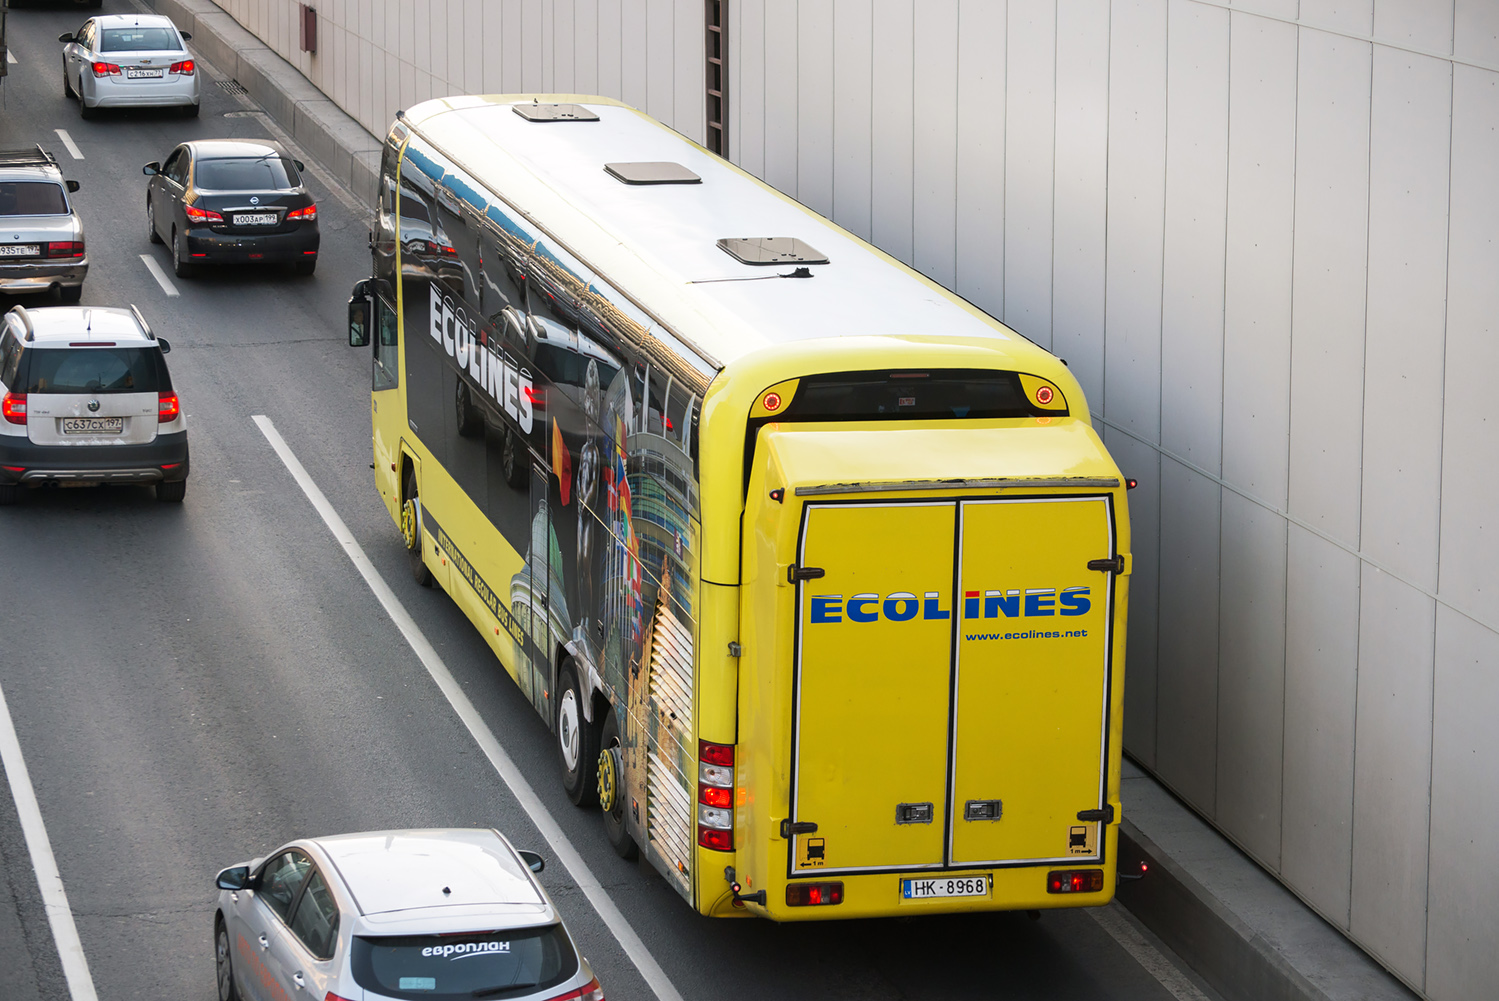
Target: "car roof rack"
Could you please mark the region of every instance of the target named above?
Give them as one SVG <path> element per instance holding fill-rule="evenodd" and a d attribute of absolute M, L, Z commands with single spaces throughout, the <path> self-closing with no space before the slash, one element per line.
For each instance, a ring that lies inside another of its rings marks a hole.
<path fill-rule="evenodd" d="M 25 342 L 33 342 L 35 333 L 33 322 L 27 310 L 19 304 L 12 307 L 9 314 L 17 317 L 25 332 Z"/>
<path fill-rule="evenodd" d="M 155 335 L 150 326 L 137 306 L 132 303 L 129 308 L 135 319 L 140 326 L 145 336 L 152 341 L 158 340 Z"/>
<path fill-rule="evenodd" d="M 55 157 L 37 144 L 28 149 L 0 150 L 0 167 L 7 166 L 45 166 L 60 167 Z"/>

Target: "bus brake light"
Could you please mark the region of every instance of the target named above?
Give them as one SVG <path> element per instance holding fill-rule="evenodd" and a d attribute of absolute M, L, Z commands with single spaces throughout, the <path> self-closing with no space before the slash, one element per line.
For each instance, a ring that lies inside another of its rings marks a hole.
<path fill-rule="evenodd" d="M 786 886 L 785 897 L 787 906 L 821 906 L 842 904 L 845 885 L 840 881 L 806 883 L 794 882 Z"/>
<path fill-rule="evenodd" d="M 1054 871 L 1048 873 L 1047 884 L 1047 892 L 1053 894 L 1083 892 L 1101 892 L 1104 885 L 1104 874 L 1102 869 L 1084 869 L 1086 870 Z"/>
<path fill-rule="evenodd" d="M 698 845 L 721 852 L 734 850 L 733 827 L 734 746 L 699 740 L 698 825 Z"/>

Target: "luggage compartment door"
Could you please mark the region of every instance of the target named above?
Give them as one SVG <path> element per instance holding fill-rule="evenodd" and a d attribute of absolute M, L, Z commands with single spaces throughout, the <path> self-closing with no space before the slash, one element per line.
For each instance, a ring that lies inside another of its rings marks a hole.
<path fill-rule="evenodd" d="M 1075 496 L 962 501 L 959 507 L 959 619 L 953 725 L 954 758 L 951 790 L 950 857 L 954 866 L 1055 861 L 1087 861 L 1101 858 L 1102 823 L 1078 821 L 1078 813 L 1103 807 L 1110 671 L 1113 574 L 1088 569 L 1089 562 L 1114 557 L 1116 536 L 1109 497 Z"/>
<path fill-rule="evenodd" d="M 952 501 L 806 505 L 796 560 L 788 573 L 797 577 L 797 646 L 793 716 L 791 821 L 817 825 L 813 832 L 791 834 L 789 876 L 852 870 L 940 867 L 944 863 L 949 707 L 952 664 L 952 596 L 956 505 Z"/>

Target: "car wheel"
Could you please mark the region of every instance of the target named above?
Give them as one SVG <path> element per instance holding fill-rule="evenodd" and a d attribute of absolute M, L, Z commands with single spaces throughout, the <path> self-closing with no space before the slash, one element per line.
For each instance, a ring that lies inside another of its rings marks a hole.
<path fill-rule="evenodd" d="M 230 946 L 230 940 L 226 925 L 221 919 L 215 922 L 215 954 L 216 976 L 219 1001 L 238 1001 L 239 995 L 234 982 Z"/>
<path fill-rule="evenodd" d="M 187 481 L 184 479 L 171 482 L 158 482 L 155 487 L 155 496 L 158 501 L 172 503 L 179 503 L 184 501 Z"/>
<path fill-rule="evenodd" d="M 147 213 L 148 235 L 149 242 L 156 244 L 162 244 L 162 239 L 157 229 L 154 217 L 154 205 L 152 200 L 148 196 L 147 203 Z"/>
<path fill-rule="evenodd" d="M 78 96 L 78 100 L 80 115 L 84 120 L 94 119 L 97 114 L 97 109 L 90 107 L 80 89 Z"/>
<path fill-rule="evenodd" d="M 298 261 L 293 264 L 293 269 L 295 274 L 306 277 L 314 275 L 316 268 L 316 258 Z"/>
<path fill-rule="evenodd" d="M 65 304 L 76 304 L 81 301 L 82 293 L 82 284 L 74 286 L 58 286 L 58 295 L 59 301 Z"/>
<path fill-rule="evenodd" d="M 63 92 L 65 98 L 72 98 L 76 97 L 74 90 L 68 77 L 65 62 L 63 72 Z"/>
<path fill-rule="evenodd" d="M 174 225 L 171 236 L 172 244 L 172 262 L 176 276 L 184 279 L 192 277 L 195 272 L 195 266 L 188 261 L 186 247 L 186 235 L 180 237 Z"/>
<path fill-rule="evenodd" d="M 516 490 L 528 486 L 528 470 L 525 464 L 521 462 L 521 448 L 513 431 L 506 426 L 503 433 L 503 439 L 501 443 L 501 467 L 506 483 Z"/>
<path fill-rule="evenodd" d="M 585 719 L 583 713 L 583 693 L 578 681 L 576 666 L 570 657 L 563 662 L 558 678 L 555 730 L 563 768 L 563 787 L 570 801 L 581 807 L 595 805 L 598 796 L 599 729 Z"/>
<path fill-rule="evenodd" d="M 615 711 L 611 708 L 607 714 L 601 731 L 597 788 L 606 836 L 617 855 L 626 860 L 634 860 L 638 855 L 638 846 L 628 830 L 625 814 L 625 803 L 628 797 L 625 790 L 622 745 Z"/>
<path fill-rule="evenodd" d="M 18 484 L 0 484 L 0 506 L 8 506 L 16 504 L 20 498 L 22 487 Z"/>
<path fill-rule="evenodd" d="M 420 520 L 419 515 L 420 498 L 413 471 L 408 469 L 403 494 L 403 501 L 401 512 L 400 527 L 407 551 L 409 566 L 414 579 L 421 587 L 432 587 L 434 579 L 423 558 Z"/>
<path fill-rule="evenodd" d="M 482 412 L 474 406 L 468 384 L 459 378 L 455 398 L 455 410 L 458 434 L 462 437 L 469 438 L 479 437 L 483 434 L 484 424 Z"/>
<path fill-rule="evenodd" d="M 195 118 L 199 117 L 200 111 L 200 105 L 196 103 L 181 107 L 181 115 L 186 118 Z"/>

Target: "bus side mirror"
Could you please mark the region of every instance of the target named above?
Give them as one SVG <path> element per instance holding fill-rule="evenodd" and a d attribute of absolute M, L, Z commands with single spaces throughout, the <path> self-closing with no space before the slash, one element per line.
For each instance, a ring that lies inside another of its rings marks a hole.
<path fill-rule="evenodd" d="M 348 304 L 348 342 L 351 347 L 363 347 L 370 344 L 372 301 L 368 298 L 351 297 Z"/>

